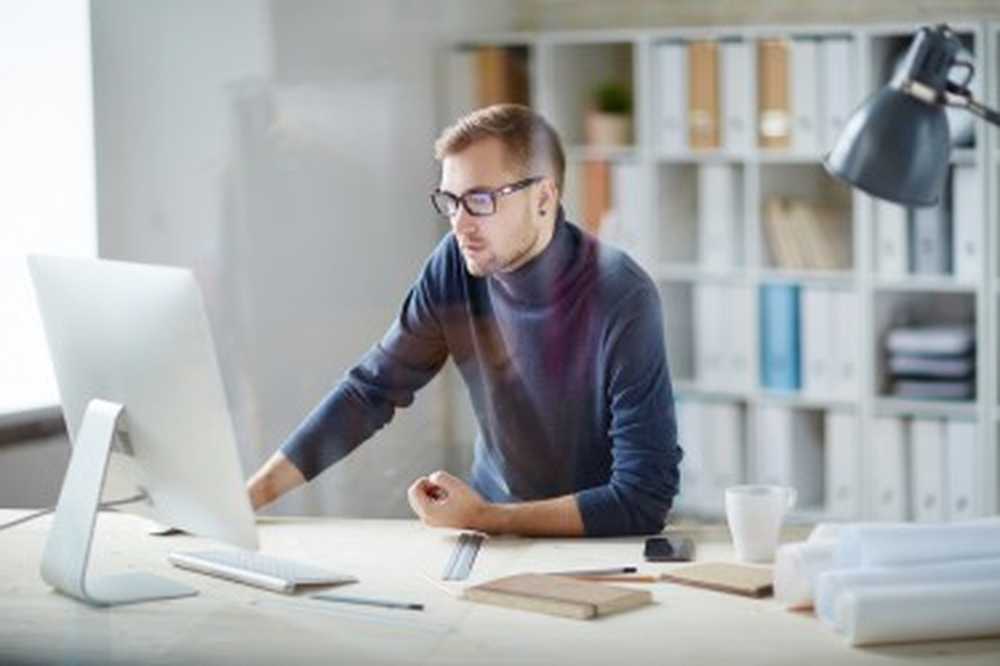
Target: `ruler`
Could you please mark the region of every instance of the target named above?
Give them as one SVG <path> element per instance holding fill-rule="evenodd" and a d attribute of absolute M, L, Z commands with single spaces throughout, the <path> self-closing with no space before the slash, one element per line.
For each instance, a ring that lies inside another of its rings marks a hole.
<path fill-rule="evenodd" d="M 484 536 L 480 534 L 468 533 L 462 533 L 445 567 L 442 579 L 448 581 L 458 581 L 467 579 L 471 572 L 473 565 L 484 540 Z"/>

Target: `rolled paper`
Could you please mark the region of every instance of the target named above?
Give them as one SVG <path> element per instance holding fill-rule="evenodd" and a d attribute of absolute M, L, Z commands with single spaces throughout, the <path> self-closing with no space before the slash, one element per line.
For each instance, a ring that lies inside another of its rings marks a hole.
<path fill-rule="evenodd" d="M 846 591 L 838 596 L 835 611 L 837 622 L 848 642 L 854 646 L 904 642 L 1000 636 L 1000 580 L 956 583 L 943 582 L 914 585 L 889 585 L 861 587 Z"/>
<path fill-rule="evenodd" d="M 785 544 L 778 548 L 775 561 L 774 580 L 774 597 L 790 609 L 806 609 L 813 606 L 815 585 L 820 574 L 831 569 L 837 545 L 837 541 L 811 541 Z"/>
<path fill-rule="evenodd" d="M 991 521 L 969 521 L 955 524 L 899 524 L 883 526 L 864 526 L 848 527 L 841 530 L 834 561 L 835 569 L 924 564 L 982 558 L 1000 558 L 1000 525 Z"/>

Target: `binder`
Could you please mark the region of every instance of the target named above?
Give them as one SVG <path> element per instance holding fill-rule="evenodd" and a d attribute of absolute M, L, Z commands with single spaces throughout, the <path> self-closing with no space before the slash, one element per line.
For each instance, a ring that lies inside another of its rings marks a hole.
<path fill-rule="evenodd" d="M 906 208 L 881 199 L 873 199 L 877 237 L 876 260 L 879 274 L 886 277 L 901 277 L 907 274 L 909 270 L 908 239 L 908 213 Z"/>
<path fill-rule="evenodd" d="M 727 324 L 722 330 L 726 332 L 726 343 L 723 350 L 728 351 L 726 367 L 728 385 L 738 389 L 749 390 L 752 386 L 752 365 L 753 343 L 751 334 L 752 318 L 751 288 L 746 286 L 730 286 L 723 289 L 723 312 L 727 313 Z"/>
<path fill-rule="evenodd" d="M 889 521 L 907 521 L 910 513 L 908 440 L 909 432 L 909 424 L 899 417 L 879 417 L 873 420 L 873 436 L 871 440 L 872 458 L 871 478 L 873 482 L 873 514 L 876 520 Z"/>
<path fill-rule="evenodd" d="M 822 423 L 817 413 L 796 411 L 782 406 L 766 405 L 759 408 L 754 451 L 755 476 L 759 483 L 790 486 L 798 490 L 798 506 L 817 506 L 823 501 L 823 450 Z"/>
<path fill-rule="evenodd" d="M 776 284 L 760 286 L 761 317 L 761 369 L 764 388 L 782 391 L 797 391 L 800 386 L 799 309 L 799 289 L 796 285 Z"/>
<path fill-rule="evenodd" d="M 496 46 L 476 48 L 477 86 L 477 103 L 480 108 L 498 103 L 506 103 L 529 104 L 528 65 L 526 53 L 520 53 L 514 49 Z"/>
<path fill-rule="evenodd" d="M 831 352 L 832 367 L 830 379 L 831 396 L 848 400 L 857 398 L 859 385 L 860 324 L 859 297 L 854 292 L 838 290 L 831 292 L 832 299 Z"/>
<path fill-rule="evenodd" d="M 687 117 L 688 79 L 687 46 L 679 42 L 662 43 L 656 47 L 656 62 L 658 73 L 659 106 L 657 131 L 661 148 L 664 152 L 673 153 L 684 152 L 687 148 Z"/>
<path fill-rule="evenodd" d="M 788 44 L 785 40 L 766 39 L 758 41 L 758 140 L 760 148 L 777 149 L 786 149 L 791 145 L 791 124 L 789 90 L 788 53 Z"/>
<path fill-rule="evenodd" d="M 945 449 L 946 435 L 946 420 L 938 418 L 917 417 L 913 419 L 911 430 L 912 470 L 913 485 L 912 486 L 914 519 L 919 522 L 940 522 L 945 520 L 947 508 L 946 503 Z"/>
<path fill-rule="evenodd" d="M 680 464 L 681 480 L 680 491 L 675 501 L 675 506 L 678 511 L 685 511 L 693 513 L 700 513 L 705 510 L 709 493 L 706 487 L 710 471 L 707 467 L 704 452 L 706 444 L 702 426 L 702 403 L 686 398 L 679 398 L 676 402 L 677 421 L 679 442 L 684 451 L 684 456 Z"/>
<path fill-rule="evenodd" d="M 688 138 L 690 148 L 697 150 L 706 149 L 716 149 L 720 147 L 719 106 L 718 44 L 713 41 L 693 41 L 688 46 L 689 67 L 688 92 Z"/>
<path fill-rule="evenodd" d="M 735 403 L 714 402 L 703 404 L 703 430 L 708 448 L 706 452 L 707 466 L 711 474 L 706 508 L 714 514 L 719 515 L 724 514 L 724 493 L 726 488 L 744 482 L 743 434 L 741 408 Z"/>
<path fill-rule="evenodd" d="M 835 322 L 834 309 L 837 304 L 835 293 L 829 290 L 813 287 L 804 287 L 801 296 L 801 321 L 802 377 L 803 393 L 812 397 L 827 397 L 832 394 L 836 358 L 833 352 L 834 348 L 833 327 Z"/>
<path fill-rule="evenodd" d="M 594 160 L 585 162 L 583 166 L 584 180 L 582 223 L 585 229 L 593 234 L 598 235 L 605 217 L 612 206 L 611 183 L 611 164 L 606 161 Z"/>
<path fill-rule="evenodd" d="M 693 287 L 694 295 L 695 333 L 694 337 L 696 370 L 696 376 L 699 383 L 706 387 L 718 387 L 727 385 L 728 376 L 727 369 L 727 348 L 728 328 L 726 322 L 726 304 L 722 286 L 711 284 L 698 284 Z"/>
<path fill-rule="evenodd" d="M 820 126 L 819 109 L 819 78 L 820 74 L 818 40 L 809 38 L 798 38 L 791 41 L 791 58 L 788 63 L 791 80 L 791 110 L 793 118 L 791 133 L 793 151 L 798 153 L 810 155 L 818 153 L 820 145 L 818 135 Z"/>
<path fill-rule="evenodd" d="M 820 126 L 819 139 L 825 152 L 831 149 L 844 128 L 853 108 L 854 99 L 853 88 L 853 59 L 851 50 L 852 42 L 847 38 L 824 38 L 819 45 L 819 56 L 821 77 L 820 114 Z"/>
<path fill-rule="evenodd" d="M 959 521 L 971 519 L 979 515 L 976 478 L 977 424 L 973 421 L 950 419 L 946 426 L 946 436 L 948 488 L 947 519 L 951 521 Z"/>
<path fill-rule="evenodd" d="M 699 260 L 703 267 L 711 269 L 730 269 L 736 265 L 739 238 L 736 232 L 736 222 L 741 217 L 739 204 L 742 193 L 739 186 L 737 167 L 729 164 L 704 164 L 698 167 L 698 202 Z"/>
<path fill-rule="evenodd" d="M 825 501 L 825 509 L 828 516 L 835 519 L 850 520 L 856 518 L 861 511 L 860 496 L 860 486 L 857 472 L 859 456 L 858 421 L 854 413 L 844 411 L 831 410 L 825 413 L 824 479 Z"/>
<path fill-rule="evenodd" d="M 752 75 L 749 44 L 742 41 L 726 41 L 721 43 L 721 104 L 723 121 L 722 132 L 722 143 L 726 150 L 735 153 L 743 153 L 751 148 L 753 132 L 752 125 Z"/>
<path fill-rule="evenodd" d="M 931 207 L 913 208 L 911 214 L 911 263 L 914 274 L 929 275 L 946 275 L 951 273 L 952 267 L 950 197 L 950 179 L 942 194 L 941 200 L 937 206 Z"/>
<path fill-rule="evenodd" d="M 639 165 L 631 163 L 618 163 L 611 166 L 611 197 L 613 213 L 606 220 L 601 231 L 601 238 L 625 251 L 635 259 L 641 260 L 641 252 L 644 247 L 642 229 L 643 220 L 642 197 L 642 170 Z"/>
<path fill-rule="evenodd" d="M 981 237 L 984 203 L 981 194 L 979 171 L 975 166 L 955 166 L 952 172 L 952 191 L 953 255 L 954 272 L 957 279 L 974 283 L 978 282 L 983 272 L 983 259 Z"/>
<path fill-rule="evenodd" d="M 447 117 L 443 119 L 443 125 L 448 126 L 477 107 L 476 54 L 474 49 L 452 49 L 447 55 Z"/>

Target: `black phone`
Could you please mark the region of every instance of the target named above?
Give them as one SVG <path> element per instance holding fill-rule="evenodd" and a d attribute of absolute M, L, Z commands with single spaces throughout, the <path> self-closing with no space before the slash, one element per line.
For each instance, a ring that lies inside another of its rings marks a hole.
<path fill-rule="evenodd" d="M 666 537 L 652 537 L 646 540 L 644 550 L 644 557 L 646 561 L 655 562 L 685 562 L 693 560 L 694 544 L 690 538 Z"/>

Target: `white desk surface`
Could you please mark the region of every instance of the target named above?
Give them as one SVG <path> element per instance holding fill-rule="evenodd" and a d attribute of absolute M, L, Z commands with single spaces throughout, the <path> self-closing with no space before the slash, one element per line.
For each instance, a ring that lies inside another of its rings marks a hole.
<path fill-rule="evenodd" d="M 354 573 L 361 582 L 337 589 L 343 593 L 425 603 L 424 613 L 349 606 L 272 593 L 172 568 L 164 558 L 168 551 L 219 547 L 213 541 L 189 536 L 153 537 L 145 534 L 146 522 L 125 514 L 100 515 L 91 569 L 98 573 L 133 569 L 159 573 L 196 587 L 202 593 L 196 597 L 104 609 L 92 608 L 51 591 L 40 578 L 38 565 L 50 521 L 47 517 L 0 533 L 0 664 L 265 664 L 280 666 L 303 663 L 372 664 L 598 664 L 606 666 L 641 664 L 790 664 L 816 666 L 831 664 L 1000 664 L 1000 640 L 956 641 L 854 649 L 810 614 L 785 612 L 773 599 L 755 600 L 666 583 L 646 584 L 655 597 L 655 605 L 591 621 L 565 619 L 462 601 L 448 593 L 439 579 L 457 538 L 456 533 L 426 528 L 414 520 L 262 519 L 259 526 L 263 552 Z M 474 568 L 472 582 L 519 572 L 636 564 L 652 573 L 672 566 L 641 563 L 642 538 L 590 540 L 493 538 L 485 543 Z M 687 530 L 699 543 L 697 559 L 732 559 L 724 530 L 708 527 Z M 25 514 L 21 511 L 0 510 L 0 523 Z M 802 529 L 787 533 L 790 540 L 803 538 Z"/>

